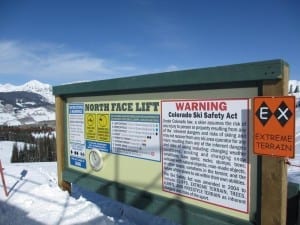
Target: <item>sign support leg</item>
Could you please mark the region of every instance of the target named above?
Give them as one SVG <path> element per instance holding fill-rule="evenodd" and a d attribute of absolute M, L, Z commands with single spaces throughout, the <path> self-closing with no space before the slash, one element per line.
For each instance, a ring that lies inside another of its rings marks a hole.
<path fill-rule="evenodd" d="M 63 180 L 62 172 L 64 168 L 64 164 L 65 160 L 64 155 L 65 148 L 64 141 L 64 102 L 62 98 L 58 97 L 55 98 L 56 106 L 56 141 L 57 159 L 57 163 L 58 183 L 59 187 L 63 190 L 67 190 L 70 194 L 71 192 L 71 185 L 70 183 Z"/>
<path fill-rule="evenodd" d="M 280 158 L 267 156 L 262 156 L 261 187 L 261 218 L 260 225 L 286 225 L 286 219 L 287 215 L 286 211 L 287 207 L 287 167 L 284 158 Z M 276 82 L 268 83 L 264 83 L 263 88 L 263 96 L 282 96 L 287 95 L 288 84 L 288 67 L 285 65 L 283 77 L 280 81 Z"/>
<path fill-rule="evenodd" d="M 6 184 L 5 182 L 3 170 L 4 170 L 2 166 L 1 159 L 0 161 L 0 171 L 2 182 L 5 195 L 7 198 L 8 194 Z"/>

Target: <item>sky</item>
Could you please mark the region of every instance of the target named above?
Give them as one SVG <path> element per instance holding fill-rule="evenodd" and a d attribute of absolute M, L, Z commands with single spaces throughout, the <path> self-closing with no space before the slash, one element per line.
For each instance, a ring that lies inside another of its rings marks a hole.
<path fill-rule="evenodd" d="M 90 81 L 162 72 L 211 67 L 275 59 L 282 59 L 290 65 L 290 79 L 300 80 L 300 0 L 266 0 L 262 1 L 254 0 L 187 0 L 183 1 L 175 0 L 94 0 L 84 1 L 74 0 L 70 1 L 54 0 L 43 1 L 35 0 L 20 1 L 14 0 L 0 0 L 0 84 L 9 83 L 19 85 L 34 79 L 53 85 L 57 85 L 80 81 Z"/>

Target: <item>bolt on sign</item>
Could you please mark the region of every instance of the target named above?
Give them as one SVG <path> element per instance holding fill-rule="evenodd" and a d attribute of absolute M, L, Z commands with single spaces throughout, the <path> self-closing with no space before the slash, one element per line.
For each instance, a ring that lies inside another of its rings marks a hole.
<path fill-rule="evenodd" d="M 253 125 L 254 133 L 254 154 L 294 158 L 295 150 L 295 96 L 269 97 L 263 96 L 261 97 L 254 97 L 253 102 L 253 115 L 254 127 Z"/>

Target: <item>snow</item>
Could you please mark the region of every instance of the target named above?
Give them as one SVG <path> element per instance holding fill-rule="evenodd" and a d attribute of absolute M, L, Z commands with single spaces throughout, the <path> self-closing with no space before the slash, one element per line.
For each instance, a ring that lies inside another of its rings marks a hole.
<path fill-rule="evenodd" d="M 55 120 L 55 112 L 48 112 L 46 109 L 42 107 L 37 107 L 39 108 L 26 108 L 22 110 L 17 113 L 16 114 L 16 118 L 19 120 L 25 118 L 31 117 L 34 122 L 39 122 L 44 121 Z"/>
<path fill-rule="evenodd" d="M 25 225 L 39 225 L 43 224 L 56 225 L 69 225 L 78 224 L 101 225 L 148 225 L 152 224 L 159 225 L 177 225 L 174 223 L 165 219 L 151 215 L 148 213 L 123 204 L 97 194 L 86 191 L 76 186 L 72 186 L 72 195 L 70 196 L 67 192 L 60 189 L 57 184 L 57 173 L 56 162 L 30 163 L 10 163 L 11 152 L 14 142 L 6 141 L 0 141 L 0 159 L 4 168 L 5 179 L 9 195 L 8 197 L 5 196 L 1 179 L 0 182 L 0 224 Z M 295 159 L 289 161 L 296 165 L 300 165 L 300 140 L 297 141 L 300 137 L 300 109 L 297 109 L 297 115 L 296 126 L 297 130 L 296 137 L 296 143 L 297 150 Z M 294 166 L 288 166 L 288 175 L 290 181 L 300 183 L 300 167 Z M 20 142 L 19 145 L 21 147 L 25 144 Z"/>
<path fill-rule="evenodd" d="M 297 108 L 296 111 L 296 122 L 295 129 L 296 127 L 295 142 L 295 157 L 294 159 L 290 159 L 289 161 L 291 164 L 292 165 L 288 167 L 288 178 L 290 182 L 292 182 L 300 184 L 300 108 Z"/>
<path fill-rule="evenodd" d="M 56 162 L 30 163 L 10 163 L 11 151 L 14 142 L 2 141 L 0 144 L 0 158 L 4 168 L 5 179 L 9 195 L 7 198 L 4 193 L 2 183 L 0 180 L 0 224 L 27 225 L 53 224 L 58 225 L 84 224 L 99 225 L 136 225 L 140 224 L 145 225 L 149 224 L 166 225 L 176 225 L 165 219 L 151 215 L 145 212 L 112 200 L 103 196 L 80 189 L 79 187 L 73 186 L 71 197 L 67 192 L 60 189 L 57 184 L 57 175 Z M 19 143 L 20 146 L 25 143 Z"/>
<path fill-rule="evenodd" d="M 21 125 L 21 123 L 17 120 L 15 120 L 15 117 L 10 113 L 8 113 L 0 112 L 0 124 L 6 124 L 10 126 L 14 126 Z"/>
<path fill-rule="evenodd" d="M 56 137 L 56 132 L 54 131 L 50 132 L 48 132 L 34 133 L 35 132 L 31 133 L 32 136 L 37 139 L 38 138 L 48 137 L 51 138 Z"/>
<path fill-rule="evenodd" d="M 294 80 L 290 80 L 288 86 L 289 84 L 288 88 L 290 88 L 287 90 L 292 91 L 292 95 L 294 95 L 298 100 L 300 97 L 300 81 Z M 298 87 L 298 92 L 295 92 L 295 91 Z"/>
<path fill-rule="evenodd" d="M 46 84 L 36 80 L 32 80 L 22 85 L 16 86 L 17 85 L 7 84 L 0 84 L 0 92 L 5 92 L 20 91 L 24 91 L 33 92 L 41 95 L 46 98 L 48 102 L 54 104 L 55 100 L 55 99 L 52 93 L 52 86 L 48 84 Z"/>
<path fill-rule="evenodd" d="M 295 157 L 294 159 L 290 159 L 289 161 L 291 164 L 292 165 L 288 167 L 288 180 L 295 183 L 300 184 L 300 110 L 298 107 L 296 110 L 296 126 L 295 145 Z"/>
<path fill-rule="evenodd" d="M 0 124 L 4 125 L 15 126 L 25 124 L 34 124 L 38 122 L 48 121 L 52 121 L 55 120 L 55 112 L 53 111 L 49 111 L 43 107 L 39 107 L 35 108 L 25 108 L 16 112 L 5 113 L 0 111 Z"/>

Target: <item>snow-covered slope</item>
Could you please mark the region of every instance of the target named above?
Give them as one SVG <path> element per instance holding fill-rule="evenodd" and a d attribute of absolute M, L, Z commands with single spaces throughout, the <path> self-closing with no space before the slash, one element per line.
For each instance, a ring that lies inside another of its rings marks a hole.
<path fill-rule="evenodd" d="M 2 183 L 0 178 L 0 224 L 25 225 L 74 225 L 76 224 L 97 225 L 176 225 L 177 224 L 162 218 L 151 215 L 145 212 L 120 203 L 100 195 L 83 190 L 75 186 L 72 187 L 72 196 L 58 188 L 56 177 L 56 162 L 30 163 L 10 163 L 10 159 L 13 142 L 4 141 L 0 143 L 0 158 L 3 164 L 6 184 L 9 194 L 8 198 L 5 196 Z"/>

